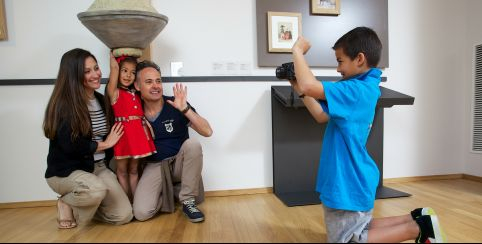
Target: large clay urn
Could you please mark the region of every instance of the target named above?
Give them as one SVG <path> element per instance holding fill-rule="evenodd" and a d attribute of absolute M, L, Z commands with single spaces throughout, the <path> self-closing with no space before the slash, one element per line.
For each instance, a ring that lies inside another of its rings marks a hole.
<path fill-rule="evenodd" d="M 142 55 L 142 50 L 146 48 L 164 28 L 168 22 L 168 17 L 158 13 L 152 6 L 149 0 L 96 0 L 89 8 L 86 12 L 82 12 L 77 15 L 79 20 L 98 38 L 106 45 L 113 50 L 114 56 L 118 57 L 124 55 L 139 57 Z"/>

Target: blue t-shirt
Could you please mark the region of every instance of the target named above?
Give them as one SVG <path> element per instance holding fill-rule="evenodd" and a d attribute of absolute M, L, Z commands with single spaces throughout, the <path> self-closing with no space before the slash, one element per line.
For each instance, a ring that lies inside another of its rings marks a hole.
<path fill-rule="evenodd" d="M 164 104 L 159 116 L 153 121 L 149 121 L 153 128 L 155 137 L 154 142 L 157 152 L 146 159 L 149 161 L 160 161 L 166 158 L 174 156 L 178 153 L 184 141 L 189 138 L 188 127 L 190 122 L 184 115 L 184 114 L 165 101 L 168 100 L 174 100 L 174 97 L 163 96 Z M 190 108 L 195 111 L 193 107 Z"/>
<path fill-rule="evenodd" d="M 374 161 L 367 152 L 366 143 L 373 122 L 377 101 L 381 94 L 379 87 L 381 70 L 373 68 L 365 73 L 336 82 L 322 81 L 327 101 L 320 101 L 323 109 L 330 117 L 325 131 L 317 179 L 316 189 L 320 194 L 320 199 L 324 205 L 330 208 L 352 211 L 367 211 L 373 208 L 377 186 L 379 181 L 379 171 Z"/>

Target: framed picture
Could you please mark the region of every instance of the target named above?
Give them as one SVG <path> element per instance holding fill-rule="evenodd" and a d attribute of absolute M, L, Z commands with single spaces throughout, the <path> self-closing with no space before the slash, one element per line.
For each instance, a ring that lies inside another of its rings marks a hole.
<path fill-rule="evenodd" d="M 291 52 L 292 47 L 301 33 L 302 27 L 302 17 L 301 13 L 287 12 L 268 12 L 268 52 Z"/>
<path fill-rule="evenodd" d="M 7 31 L 6 18 L 5 13 L 4 0 L 0 0 L 0 40 L 6 40 L 7 38 Z"/>
<path fill-rule="evenodd" d="M 311 6 L 312 14 L 334 15 L 339 15 L 340 13 L 340 1 L 342 0 L 311 0 Z"/>

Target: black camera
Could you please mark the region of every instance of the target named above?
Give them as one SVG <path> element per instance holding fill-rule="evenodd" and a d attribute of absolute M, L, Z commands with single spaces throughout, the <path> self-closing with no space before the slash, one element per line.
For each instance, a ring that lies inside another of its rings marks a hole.
<path fill-rule="evenodd" d="M 294 63 L 292 62 L 288 62 L 290 63 L 285 63 L 280 66 L 279 65 L 276 69 L 276 76 L 278 79 L 295 80 L 296 80 L 294 68 Z"/>

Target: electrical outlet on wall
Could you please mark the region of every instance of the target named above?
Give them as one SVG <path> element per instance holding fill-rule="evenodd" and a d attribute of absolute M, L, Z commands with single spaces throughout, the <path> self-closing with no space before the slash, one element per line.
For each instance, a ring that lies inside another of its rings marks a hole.
<path fill-rule="evenodd" d="M 171 62 L 171 76 L 182 76 L 182 74 L 183 62 Z"/>

